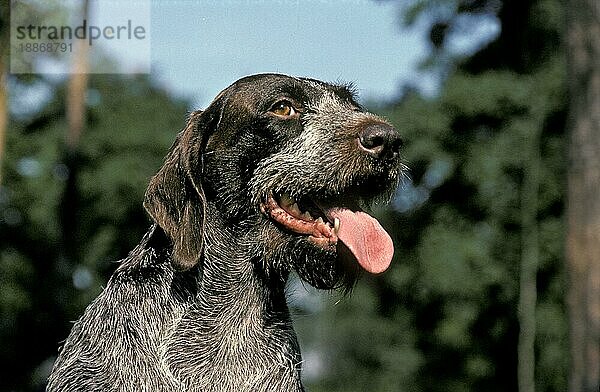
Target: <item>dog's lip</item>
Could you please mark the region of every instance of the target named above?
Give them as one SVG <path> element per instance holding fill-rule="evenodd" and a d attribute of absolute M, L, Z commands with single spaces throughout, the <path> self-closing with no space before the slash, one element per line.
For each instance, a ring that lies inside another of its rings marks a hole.
<path fill-rule="evenodd" d="M 301 210 L 296 200 L 287 194 L 283 193 L 277 197 L 271 193 L 266 196 L 265 200 L 260 206 L 261 212 L 288 230 L 295 233 L 308 236 L 308 240 L 315 244 L 324 248 L 333 248 L 337 244 L 338 238 L 337 233 L 339 229 L 339 220 L 335 219 L 333 223 L 320 216 L 315 219 L 308 210 L 304 211 Z"/>

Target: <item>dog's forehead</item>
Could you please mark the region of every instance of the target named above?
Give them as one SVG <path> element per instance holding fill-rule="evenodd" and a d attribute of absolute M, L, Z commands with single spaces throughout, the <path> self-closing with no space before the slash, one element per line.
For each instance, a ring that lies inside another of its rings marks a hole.
<path fill-rule="evenodd" d="M 248 103 L 266 101 L 283 97 L 288 96 L 302 102 L 315 101 L 326 95 L 329 96 L 335 96 L 341 100 L 353 103 L 356 103 L 355 93 L 351 85 L 329 83 L 314 79 L 308 78 L 302 78 L 279 74 L 259 74 L 242 78 L 234 83 L 221 93 L 219 96 L 226 94 L 230 97 L 235 96 L 238 102 L 246 101 Z"/>

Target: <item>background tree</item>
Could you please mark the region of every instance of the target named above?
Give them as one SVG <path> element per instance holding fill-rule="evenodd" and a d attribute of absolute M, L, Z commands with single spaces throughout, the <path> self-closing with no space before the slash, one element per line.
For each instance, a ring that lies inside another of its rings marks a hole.
<path fill-rule="evenodd" d="M 569 303 L 571 361 L 569 383 L 569 391 L 600 391 L 600 194 L 600 100 L 600 9 L 596 0 L 570 0 L 568 4 L 567 48 L 569 71 L 569 92 L 570 102 L 568 126 L 570 137 L 568 180 L 568 198 L 567 219 L 568 223 L 567 252 L 569 286 L 568 305 Z"/>
<path fill-rule="evenodd" d="M 78 178 L 81 164 L 80 149 L 80 140 L 86 124 L 86 107 L 89 73 L 90 69 L 89 60 L 89 46 L 85 40 L 75 40 L 74 45 L 74 50 L 66 91 L 65 111 L 67 122 L 67 128 L 65 134 L 65 142 L 62 160 L 65 166 L 66 179 L 60 207 L 61 241 L 62 256 L 71 262 L 77 259 L 79 243 L 84 242 L 79 236 L 78 214 L 79 204 Z M 89 2 L 84 0 L 75 10 L 79 20 L 89 20 Z"/>
<path fill-rule="evenodd" d="M 7 84 L 8 64 L 9 34 L 9 27 L 8 23 L 9 17 L 9 3 L 2 3 L 0 6 L 0 187 L 2 183 L 2 170 L 4 159 L 5 142 L 8 123 L 8 99 Z"/>

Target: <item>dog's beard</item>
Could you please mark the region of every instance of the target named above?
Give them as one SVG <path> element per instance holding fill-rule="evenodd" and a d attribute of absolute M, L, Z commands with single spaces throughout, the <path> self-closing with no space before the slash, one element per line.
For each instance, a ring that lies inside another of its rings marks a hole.
<path fill-rule="evenodd" d="M 337 244 L 336 250 L 328 250 L 313 245 L 304 239 L 296 239 L 296 243 L 294 247 L 297 251 L 298 257 L 294 257 L 291 261 L 297 274 L 300 278 L 316 288 L 321 289 L 340 289 L 343 291 L 348 291 L 352 288 L 358 277 L 360 269 L 356 263 L 351 263 L 347 262 L 348 258 L 338 254 L 344 245 L 341 242 Z M 345 251 L 349 252 L 346 248 Z"/>
<path fill-rule="evenodd" d="M 274 276 L 287 277 L 290 271 L 294 270 L 303 281 L 316 288 L 325 290 L 338 289 L 348 293 L 356 282 L 360 273 L 360 268 L 357 263 L 349 262 L 350 257 L 343 257 L 349 255 L 349 250 L 340 242 L 335 249 L 326 249 L 315 245 L 309 241 L 307 237 L 285 232 L 278 228 L 271 222 L 265 222 L 260 235 L 262 246 L 263 267 L 268 275 Z"/>

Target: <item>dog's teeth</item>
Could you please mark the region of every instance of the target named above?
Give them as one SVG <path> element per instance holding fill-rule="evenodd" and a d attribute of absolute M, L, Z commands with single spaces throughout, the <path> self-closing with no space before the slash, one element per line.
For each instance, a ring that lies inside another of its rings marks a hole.
<path fill-rule="evenodd" d="M 293 204 L 290 208 L 290 212 L 296 213 L 298 217 L 299 216 L 302 216 L 302 214 L 297 204 L 298 203 L 293 203 Z"/>
<path fill-rule="evenodd" d="M 338 217 L 334 218 L 334 233 L 337 235 L 339 231 L 340 225 L 340 221 Z"/>
<path fill-rule="evenodd" d="M 324 222 L 322 218 L 320 216 L 316 221 L 317 224 L 323 224 Z"/>
<path fill-rule="evenodd" d="M 309 212 L 307 210 L 302 216 L 304 219 L 309 221 L 313 220 L 313 219 Z"/>

